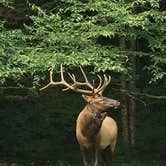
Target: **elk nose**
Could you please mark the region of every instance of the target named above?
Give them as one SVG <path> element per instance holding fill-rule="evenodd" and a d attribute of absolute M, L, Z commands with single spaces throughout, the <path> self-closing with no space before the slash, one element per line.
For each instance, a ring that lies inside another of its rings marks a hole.
<path fill-rule="evenodd" d="M 120 106 L 120 102 L 118 100 L 116 103 L 117 106 Z"/>

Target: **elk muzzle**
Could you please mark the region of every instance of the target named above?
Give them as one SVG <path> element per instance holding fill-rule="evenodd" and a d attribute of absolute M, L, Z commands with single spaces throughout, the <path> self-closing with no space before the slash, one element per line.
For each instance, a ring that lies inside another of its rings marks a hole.
<path fill-rule="evenodd" d="M 120 106 L 120 102 L 117 100 L 111 99 L 106 97 L 102 97 L 102 101 L 101 99 L 100 103 L 103 107 L 104 108 L 105 107 L 107 109 L 111 108 L 114 109 L 118 108 Z"/>

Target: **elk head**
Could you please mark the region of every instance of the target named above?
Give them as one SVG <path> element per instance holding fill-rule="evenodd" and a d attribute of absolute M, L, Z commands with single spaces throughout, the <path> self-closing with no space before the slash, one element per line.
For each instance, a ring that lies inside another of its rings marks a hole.
<path fill-rule="evenodd" d="M 101 95 L 96 95 L 92 96 L 82 95 L 85 101 L 90 104 L 95 106 L 98 110 L 102 112 L 112 108 L 113 109 L 115 109 L 119 107 L 120 103 L 119 101 L 105 97 L 104 97 Z"/>

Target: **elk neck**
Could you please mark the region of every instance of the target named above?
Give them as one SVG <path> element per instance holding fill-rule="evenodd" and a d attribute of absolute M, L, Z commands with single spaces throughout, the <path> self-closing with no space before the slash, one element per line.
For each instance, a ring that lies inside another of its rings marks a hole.
<path fill-rule="evenodd" d="M 85 108 L 83 112 L 84 112 L 84 117 L 83 119 L 84 123 L 82 123 L 82 134 L 87 138 L 93 142 L 97 135 L 101 127 L 103 121 L 105 117 L 106 116 L 102 116 L 100 111 L 93 105 L 89 103 L 88 103 Z"/>
<path fill-rule="evenodd" d="M 100 120 L 102 122 L 106 116 L 106 110 L 100 109 L 93 104 L 89 103 L 88 103 L 85 108 L 86 112 L 90 113 L 91 114 L 91 118 L 94 118 L 92 119 L 96 118 Z"/>
<path fill-rule="evenodd" d="M 96 115 L 99 111 L 97 107 L 94 107 L 96 106 L 90 103 L 89 102 L 86 106 L 87 111 L 92 113 L 92 114 Z"/>

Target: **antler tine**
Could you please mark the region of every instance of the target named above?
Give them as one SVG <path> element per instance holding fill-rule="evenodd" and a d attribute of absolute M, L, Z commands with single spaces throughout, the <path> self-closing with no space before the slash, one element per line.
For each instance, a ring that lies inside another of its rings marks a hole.
<path fill-rule="evenodd" d="M 86 75 L 84 71 L 80 65 L 80 69 L 82 73 L 85 80 L 85 85 L 87 85 L 91 90 L 92 88 L 92 92 L 94 88 L 88 80 Z"/>
<path fill-rule="evenodd" d="M 51 69 L 49 74 L 50 78 L 50 82 L 45 86 L 41 88 L 40 89 L 40 90 L 44 90 L 45 89 L 51 85 L 52 85 L 53 81 L 53 69 Z"/>
<path fill-rule="evenodd" d="M 69 87 L 62 89 L 62 91 L 66 91 L 70 89 Z"/>
<path fill-rule="evenodd" d="M 85 80 L 86 81 L 82 83 L 77 81 L 76 82 L 76 78 L 75 75 L 68 72 L 69 77 L 72 79 L 73 83 L 71 85 L 69 84 L 64 80 L 63 69 L 62 64 L 61 66 L 61 79 L 62 81 L 61 82 L 68 88 L 63 89 L 63 91 L 65 91 L 69 89 L 70 89 L 77 92 L 87 94 L 89 94 L 94 93 L 92 91 L 88 90 L 81 89 L 77 88 L 77 85 L 86 85 L 91 88 L 93 88 L 93 87 L 89 82 L 87 78 L 85 73 L 81 67 L 81 73 L 82 71 Z"/>
<path fill-rule="evenodd" d="M 92 94 L 95 94 L 95 81 L 93 79 L 93 85 Z"/>
<path fill-rule="evenodd" d="M 87 83 L 85 82 L 78 82 L 76 79 L 75 75 L 70 73 L 68 73 L 69 77 L 71 78 L 74 83 L 72 84 L 79 85 L 87 85 Z"/>
<path fill-rule="evenodd" d="M 103 85 L 101 89 L 103 89 L 104 90 L 106 86 L 108 79 L 106 75 L 104 73 L 104 81 Z"/>
<path fill-rule="evenodd" d="M 107 79 L 106 75 L 105 74 L 103 75 L 104 79 L 103 83 L 98 90 L 101 91 L 105 86 Z"/>
<path fill-rule="evenodd" d="M 67 86 L 69 85 L 65 82 L 63 74 L 63 67 L 61 63 L 60 69 L 61 81 L 58 82 L 54 82 L 53 79 L 53 69 L 50 70 L 50 75 L 49 73 L 50 77 L 50 82 L 45 86 L 39 89 L 42 90 L 43 90 L 47 88 L 52 85 L 63 85 Z"/>
<path fill-rule="evenodd" d="M 62 83 L 64 80 L 63 69 L 63 65 L 61 63 L 60 68 L 61 81 Z"/>
<path fill-rule="evenodd" d="M 69 77 L 71 78 L 73 82 L 76 82 L 76 78 L 75 75 L 68 72 Z"/>
<path fill-rule="evenodd" d="M 71 78 L 73 82 L 74 82 L 72 86 L 75 84 L 76 80 L 75 76 L 73 76 L 75 75 L 68 72 L 69 77 Z M 70 89 L 69 87 L 62 89 L 62 91 L 66 91 Z"/>
<path fill-rule="evenodd" d="M 53 77 L 52 79 L 53 73 L 53 69 L 51 69 L 50 72 L 50 82 L 53 82 Z"/>
<path fill-rule="evenodd" d="M 99 84 L 96 89 L 99 89 L 101 87 L 102 83 L 102 79 L 100 75 L 97 75 L 97 76 L 99 79 Z"/>
<path fill-rule="evenodd" d="M 108 76 L 108 78 L 105 74 L 105 83 L 104 90 L 106 88 L 111 81 L 111 76 Z"/>
<path fill-rule="evenodd" d="M 111 76 L 109 76 L 108 83 L 108 85 L 111 81 Z"/>
<path fill-rule="evenodd" d="M 98 88 L 97 91 L 98 94 L 102 94 L 105 89 L 111 81 L 111 76 L 109 76 L 107 77 L 104 73 L 104 81 L 103 85 Z"/>

